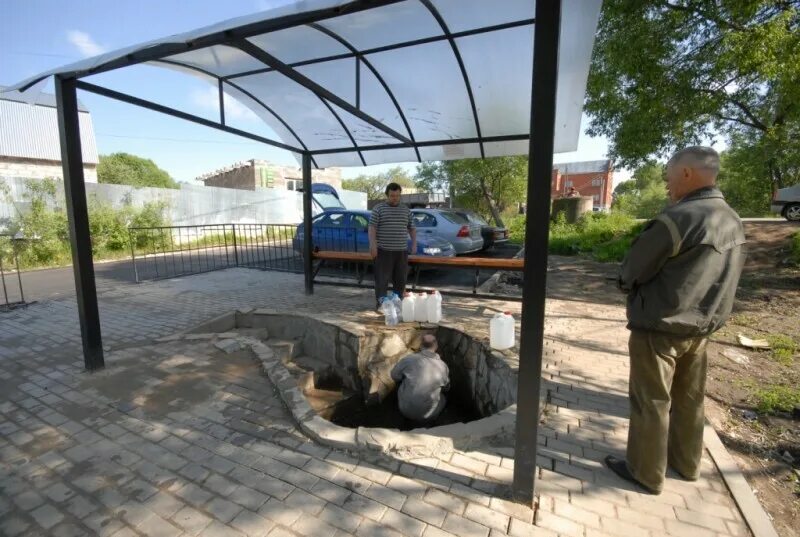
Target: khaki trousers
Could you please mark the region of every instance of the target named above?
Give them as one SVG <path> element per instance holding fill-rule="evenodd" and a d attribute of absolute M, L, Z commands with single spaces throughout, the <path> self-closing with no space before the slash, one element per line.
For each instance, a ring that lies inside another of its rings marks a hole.
<path fill-rule="evenodd" d="M 703 445 L 704 415 L 704 399 L 707 365 L 707 337 L 679 338 L 650 332 L 632 331 L 629 339 L 630 373 L 629 391 L 631 412 L 627 451 L 627 462 L 632 475 L 645 486 L 656 491 L 662 491 L 667 464 L 683 476 L 692 479 L 698 477 Z"/>

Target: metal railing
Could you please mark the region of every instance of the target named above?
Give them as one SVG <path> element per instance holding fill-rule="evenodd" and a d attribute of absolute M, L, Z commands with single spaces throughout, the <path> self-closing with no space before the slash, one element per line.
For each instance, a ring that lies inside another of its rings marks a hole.
<path fill-rule="evenodd" d="M 251 224 L 216 224 L 210 225 L 143 227 L 129 227 L 132 263 L 136 282 L 166 279 L 235 267 L 243 267 L 294 272 L 303 272 L 302 257 L 293 243 L 297 225 Z"/>
<path fill-rule="evenodd" d="M 242 267 L 299 273 L 303 273 L 303 236 L 297 234 L 298 225 L 272 224 L 216 224 L 208 225 L 144 227 L 129 227 L 132 263 L 136 282 L 160 280 L 236 267 Z M 323 250 L 333 251 L 368 252 L 367 228 L 342 227 L 338 228 L 318 227 L 313 232 L 313 247 Z M 334 272 L 338 276 L 363 278 L 363 267 L 356 263 L 340 263 L 335 266 L 326 267 L 325 272 Z"/>
<path fill-rule="evenodd" d="M 21 274 L 19 267 L 19 258 L 17 245 L 20 241 L 16 239 L 11 235 L 5 234 L 0 234 L 0 282 L 2 286 L 2 301 L 0 301 L 0 311 L 6 311 L 26 304 Z"/>

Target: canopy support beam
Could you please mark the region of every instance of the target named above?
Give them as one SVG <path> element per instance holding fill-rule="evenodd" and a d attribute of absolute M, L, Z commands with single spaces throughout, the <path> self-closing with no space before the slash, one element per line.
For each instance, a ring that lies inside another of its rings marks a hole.
<path fill-rule="evenodd" d="M 517 501 L 529 505 L 533 504 L 538 443 L 538 431 L 544 333 L 552 168 L 554 140 L 558 67 L 558 54 L 561 14 L 561 0 L 536 1 L 537 28 L 534 39 L 534 47 L 527 197 L 525 248 L 526 255 L 523 280 L 516 423 L 515 461 L 513 477 L 512 494 Z"/>
<path fill-rule="evenodd" d="M 302 154 L 302 171 L 303 193 L 303 227 L 304 231 L 303 252 L 303 262 L 305 282 L 305 293 L 312 296 L 314 289 L 314 283 L 312 251 L 313 244 L 312 235 L 312 198 L 313 194 L 312 189 L 311 156 L 308 152 Z"/>
<path fill-rule="evenodd" d="M 85 368 L 90 371 L 104 368 L 104 359 L 92 253 L 87 202 L 85 189 L 78 106 L 75 80 L 66 80 L 56 75 L 55 80 L 55 89 L 63 175 L 76 294 Z"/>
<path fill-rule="evenodd" d="M 232 44 L 251 56 L 279 72 L 283 75 L 329 102 L 334 104 L 377 129 L 407 144 L 413 143 L 409 138 L 392 129 L 376 119 L 360 110 L 289 66 L 270 54 L 246 40 L 236 40 Z"/>
<path fill-rule="evenodd" d="M 521 141 L 530 139 L 529 134 L 519 134 L 517 135 L 510 135 L 492 136 L 480 138 L 468 138 L 446 139 L 427 141 L 418 141 L 413 144 L 395 143 L 391 144 L 363 145 L 358 148 L 363 151 L 369 151 L 393 149 L 399 149 L 413 147 L 423 147 L 455 145 L 479 143 Z M 352 152 L 354 150 L 348 146 L 341 148 L 323 149 L 311 151 L 312 155 L 320 155 Z"/>
<path fill-rule="evenodd" d="M 474 96 L 468 74 L 458 47 L 445 21 L 439 12 L 430 0 L 419 0 L 429 11 L 436 20 L 448 40 L 462 75 L 463 79 L 470 103 L 478 140 L 482 138 L 480 124 Z M 485 152 L 482 140 L 479 144 L 481 158 L 485 158 Z"/>
<path fill-rule="evenodd" d="M 347 48 L 356 57 L 356 93 L 357 101 L 356 106 L 360 108 L 360 67 L 361 61 L 370 70 L 384 89 L 386 93 L 394 105 L 407 131 L 412 142 L 416 143 L 411 127 L 395 96 L 384 79 L 370 61 L 359 52 L 350 42 L 331 30 L 318 24 L 314 23 L 308 26 L 331 37 Z M 414 149 L 418 162 L 422 162 L 418 148 L 415 145 Z"/>
<path fill-rule="evenodd" d="M 79 89 L 117 100 L 199 124 L 256 141 L 296 153 L 304 153 L 301 149 L 247 132 L 211 121 L 204 118 L 176 110 L 153 102 L 82 81 L 75 81 L 75 87 Z"/>

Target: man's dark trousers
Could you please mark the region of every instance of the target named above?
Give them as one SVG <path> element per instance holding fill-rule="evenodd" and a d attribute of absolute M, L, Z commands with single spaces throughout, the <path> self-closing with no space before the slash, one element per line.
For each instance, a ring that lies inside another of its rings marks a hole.
<path fill-rule="evenodd" d="M 408 250 L 398 251 L 379 249 L 374 263 L 375 289 L 376 301 L 380 301 L 381 297 L 386 296 L 390 280 L 393 284 L 393 290 L 402 297 L 405 290 L 408 268 Z"/>

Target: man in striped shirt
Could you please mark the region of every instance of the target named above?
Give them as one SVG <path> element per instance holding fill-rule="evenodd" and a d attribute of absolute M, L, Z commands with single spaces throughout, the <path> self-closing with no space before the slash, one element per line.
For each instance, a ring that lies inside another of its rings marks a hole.
<path fill-rule="evenodd" d="M 398 183 L 390 183 L 385 190 L 387 201 L 379 204 L 373 208 L 369 225 L 370 255 L 374 259 L 375 289 L 376 300 L 379 306 L 380 299 L 386 295 L 390 279 L 393 285 L 393 290 L 402 297 L 405 287 L 408 269 L 408 237 L 411 237 L 411 252 L 416 252 L 416 230 L 410 209 L 405 205 L 400 203 L 402 189 Z"/>

